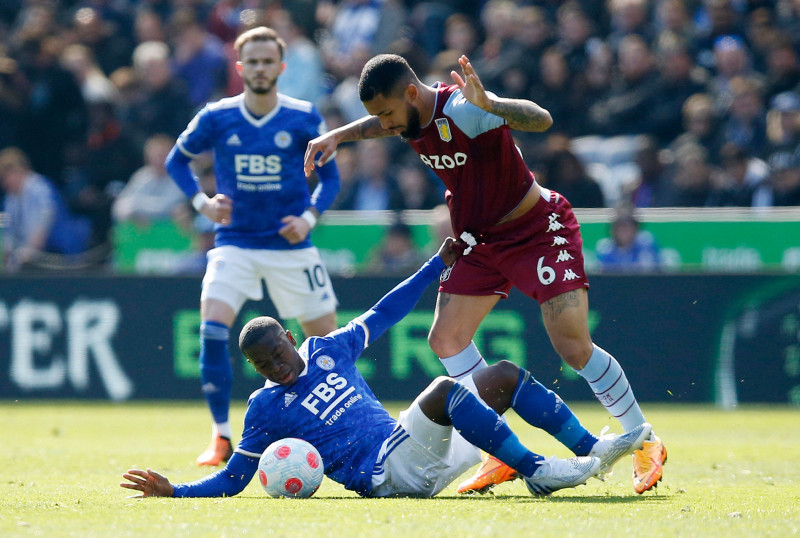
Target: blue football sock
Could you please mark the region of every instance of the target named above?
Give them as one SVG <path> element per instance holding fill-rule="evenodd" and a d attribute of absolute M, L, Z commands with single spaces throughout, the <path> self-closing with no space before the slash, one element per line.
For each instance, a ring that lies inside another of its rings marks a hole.
<path fill-rule="evenodd" d="M 547 389 L 536 380 L 528 371 L 521 369 L 520 376 L 511 401 L 511 406 L 521 418 L 530 424 L 547 432 L 578 456 L 587 455 L 598 438 L 585 429 L 577 418 L 556 393 Z"/>
<path fill-rule="evenodd" d="M 518 438 L 496 412 L 482 402 L 463 385 L 456 383 L 448 394 L 446 404 L 447 413 L 454 427 L 467 441 L 497 458 L 525 476 L 529 477 L 533 475 L 543 457 L 530 451 L 522 445 Z"/>
<path fill-rule="evenodd" d="M 201 340 L 200 355 L 200 367 L 202 386 L 203 391 L 215 423 L 220 424 L 228 422 L 228 415 L 233 373 L 228 350 L 229 328 L 218 322 L 208 321 L 201 324 L 200 333 Z"/>

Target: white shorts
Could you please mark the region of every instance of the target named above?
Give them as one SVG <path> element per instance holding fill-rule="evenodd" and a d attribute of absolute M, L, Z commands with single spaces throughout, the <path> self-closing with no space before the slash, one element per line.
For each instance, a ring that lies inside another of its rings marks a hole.
<path fill-rule="evenodd" d="M 209 250 L 207 267 L 203 282 L 201 300 L 216 299 L 226 303 L 237 313 L 247 299 L 259 300 L 263 298 L 261 279 L 265 281 L 269 297 L 283 320 L 295 318 L 302 322 L 315 320 L 336 310 L 337 302 L 330 279 L 316 247 L 296 250 L 274 250 L 246 249 L 226 245 Z"/>
<path fill-rule="evenodd" d="M 481 461 L 481 454 L 479 449 L 465 440 L 452 426 L 443 426 L 435 423 L 425 416 L 416 399 L 408 409 L 400 413 L 397 428 L 381 447 L 372 480 L 371 496 L 378 497 L 411 496 L 416 497 L 432 497 L 441 491 L 466 471 Z"/>

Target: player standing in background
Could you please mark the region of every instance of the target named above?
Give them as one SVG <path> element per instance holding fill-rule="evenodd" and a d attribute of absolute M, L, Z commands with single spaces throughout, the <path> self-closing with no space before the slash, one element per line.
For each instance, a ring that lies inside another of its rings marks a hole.
<path fill-rule="evenodd" d="M 211 497 L 236 495 L 246 487 L 256 470 L 261 455 L 270 443 L 286 437 L 302 438 L 316 447 L 322 457 L 325 474 L 348 489 L 367 497 L 434 496 L 480 459 L 478 447 L 516 465 L 533 495 L 548 495 L 555 490 L 577 486 L 641 444 L 650 431 L 650 424 L 643 424 L 627 434 L 599 439 L 586 430 L 556 394 L 543 387 L 526 371 L 505 360 L 457 381 L 449 377 L 436 378 L 395 421 L 374 395 L 355 365 L 360 353 L 412 310 L 426 289 L 459 255 L 452 238 L 446 239 L 435 256 L 367 311 L 343 328 L 323 337 L 310 337 L 296 350 L 296 340 L 275 319 L 264 316 L 249 321 L 241 331 L 238 347 L 266 381 L 263 388 L 253 392 L 248 402 L 242 440 L 225 468 L 198 481 L 172 486 L 166 478 L 150 470 L 129 470 L 120 486 L 142 492 L 142 496 Z M 545 458 L 526 449 L 499 416 L 511 407 L 532 426 L 544 429 L 578 456 L 569 459 Z M 483 401 L 474 396 L 479 390 Z"/>
<path fill-rule="evenodd" d="M 579 226 L 570 204 L 561 194 L 538 186 L 513 139 L 512 129 L 534 132 L 545 131 L 553 124 L 549 112 L 529 100 L 500 98 L 486 91 L 466 56 L 459 58 L 462 73 L 450 72 L 455 84 L 423 85 L 404 58 L 396 55 L 379 55 L 366 62 L 359 83 L 359 96 L 370 115 L 311 140 L 305 158 L 306 174 L 329 160 L 339 143 L 400 134 L 448 188 L 445 196 L 455 234 L 470 245 L 441 283 L 429 343 L 451 376 L 458 379 L 487 365 L 471 339 L 483 319 L 514 285 L 540 303 L 544 324 L 554 349 L 566 363 L 584 377 L 601 403 L 629 431 L 646 422 L 620 364 L 614 357 L 592 342 L 588 327 L 588 279 L 585 275 Z M 642 449 L 634 452 L 633 486 L 638 494 L 650 489 L 660 481 L 667 450 L 653 433 Z M 475 477 L 459 486 L 459 492 L 482 490 L 515 477 L 515 471 L 496 459 L 487 458 Z"/>
<path fill-rule="evenodd" d="M 229 331 L 246 299 L 260 300 L 262 296 L 261 279 L 265 281 L 270 298 L 282 319 L 296 318 L 306 335 L 325 335 L 336 328 L 336 297 L 318 251 L 311 243 L 309 234 L 321 213 L 329 207 L 339 191 L 339 174 L 333 162 L 318 169 L 319 184 L 311 195 L 303 169 L 303 156 L 307 142 L 326 131 L 323 119 L 311 103 L 290 98 L 277 92 L 277 79 L 285 67 L 283 61 L 284 43 L 271 28 L 259 27 L 243 33 L 234 44 L 239 58 L 237 69 L 244 82 L 244 93 L 209 104 L 194 117 L 166 159 L 167 170 L 198 211 L 216 223 L 215 249 L 210 250 L 201 295 L 200 362 L 202 387 L 214 420 L 211 444 L 196 460 L 199 465 L 219 465 L 232 454 L 231 431 L 228 416 L 233 371 L 228 350 Z M 211 199 L 202 191 L 190 168 L 190 161 L 207 150 L 213 150 L 217 193 Z"/>

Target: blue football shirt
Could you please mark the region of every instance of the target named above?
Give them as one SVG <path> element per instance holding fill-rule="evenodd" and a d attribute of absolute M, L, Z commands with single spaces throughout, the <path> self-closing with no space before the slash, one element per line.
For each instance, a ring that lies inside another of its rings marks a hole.
<path fill-rule="evenodd" d="M 363 321 L 354 320 L 344 327 L 324 337 L 311 337 L 302 344 L 298 351 L 306 362 L 306 367 L 294 384 L 287 387 L 267 381 L 264 387 L 254 392 L 249 399 L 242 438 L 235 452 L 258 458 L 270 443 L 286 437 L 298 437 L 310 442 L 320 453 L 328 477 L 361 494 L 367 494 L 371 488 L 372 473 L 382 443 L 394 430 L 396 422 L 381 405 L 355 366 L 355 361 L 366 347 L 367 331 Z"/>
<path fill-rule="evenodd" d="M 319 169 L 320 185 L 312 197 L 302 168 L 307 143 L 327 130 L 323 118 L 311 103 L 279 94 L 276 107 L 264 117 L 255 117 L 245 106 L 244 93 L 208 104 L 193 119 L 179 138 L 176 146 L 184 156 L 191 159 L 208 150 L 213 150 L 217 193 L 226 195 L 233 200 L 232 223 L 226 226 L 216 225 L 216 244 L 259 249 L 298 249 L 311 247 L 310 236 L 300 243 L 291 246 L 277 231 L 283 226 L 281 219 L 287 215 L 299 215 L 312 205 L 321 213 L 330 205 L 338 192 L 338 173 L 334 162 Z M 175 180 L 190 198 L 196 191 L 196 184 L 179 177 Z"/>

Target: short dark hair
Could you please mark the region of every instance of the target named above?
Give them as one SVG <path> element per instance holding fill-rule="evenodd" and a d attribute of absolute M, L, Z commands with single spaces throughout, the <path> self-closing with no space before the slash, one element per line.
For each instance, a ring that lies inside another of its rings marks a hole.
<path fill-rule="evenodd" d="M 283 328 L 277 320 L 268 316 L 260 316 L 249 321 L 242 329 L 239 336 L 239 347 L 244 356 L 248 359 L 252 361 L 249 351 L 252 347 L 260 342 L 265 337 L 278 338 L 283 332 Z"/>
<path fill-rule="evenodd" d="M 412 83 L 419 84 L 419 80 L 407 61 L 401 56 L 393 54 L 382 54 L 372 58 L 365 64 L 360 77 L 358 89 L 359 97 L 362 102 L 370 101 L 380 95 L 388 97 L 397 94 L 400 87 L 404 90 L 407 85 Z"/>
<path fill-rule="evenodd" d="M 262 26 L 251 29 L 239 35 L 234 44 L 234 48 L 237 52 L 238 57 L 241 58 L 241 52 L 244 45 L 248 42 L 254 42 L 258 41 L 265 42 L 274 41 L 278 46 L 281 59 L 283 59 L 286 46 L 285 41 L 279 37 L 277 33 L 274 29 Z"/>

